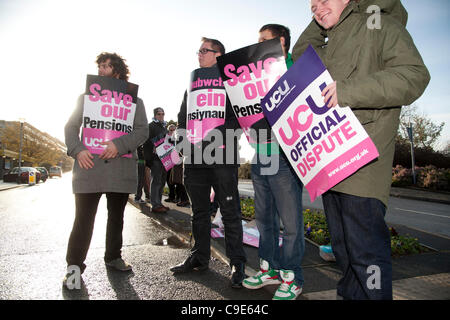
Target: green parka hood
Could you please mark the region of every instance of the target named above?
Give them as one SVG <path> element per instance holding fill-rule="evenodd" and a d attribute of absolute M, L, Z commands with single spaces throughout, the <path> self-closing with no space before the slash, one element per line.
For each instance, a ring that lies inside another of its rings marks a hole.
<path fill-rule="evenodd" d="M 379 7 L 382 14 L 388 14 L 394 19 L 400 22 L 404 26 L 406 27 L 408 17 L 408 13 L 399 0 L 352 0 L 358 4 L 361 11 L 367 12 L 367 10 L 370 6 L 375 5 Z"/>
<path fill-rule="evenodd" d="M 398 21 L 405 27 L 406 27 L 408 16 L 408 14 L 406 10 L 403 6 L 400 0 L 350 0 L 348 5 L 342 13 L 337 25 L 341 23 L 352 11 L 365 12 L 369 15 L 373 14 L 375 12 L 373 10 L 367 11 L 371 6 L 375 6 L 379 7 L 382 15 L 390 15 L 393 19 Z M 321 30 L 321 34 L 324 38 L 327 37 L 327 30 L 326 30 L 316 22 L 314 17 L 312 23 L 314 24 Z"/>
<path fill-rule="evenodd" d="M 400 0 L 351 0 L 347 6 L 343 11 L 340 17 L 339 21 L 333 28 L 337 27 L 352 11 L 359 12 L 365 12 L 369 16 L 375 13 L 375 10 L 380 10 L 381 15 L 388 15 L 395 20 L 399 21 L 405 28 L 407 23 L 408 14 L 406 10 L 402 5 Z M 327 30 L 323 29 L 318 23 L 317 25 L 322 29 L 322 33 L 326 36 Z M 370 7 L 375 6 L 372 8 Z"/>

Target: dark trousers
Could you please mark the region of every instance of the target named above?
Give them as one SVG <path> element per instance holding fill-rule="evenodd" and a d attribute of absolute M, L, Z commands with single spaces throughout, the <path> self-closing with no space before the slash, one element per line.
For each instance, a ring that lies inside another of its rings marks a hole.
<path fill-rule="evenodd" d="M 135 199 L 137 200 L 141 199 L 142 195 L 142 189 L 144 189 L 145 196 L 146 200 L 150 200 L 150 195 L 149 186 L 145 183 L 146 177 L 145 178 L 146 173 L 145 166 L 146 168 L 145 163 L 138 163 L 138 182 L 137 191 L 135 195 Z"/>
<path fill-rule="evenodd" d="M 193 214 L 192 221 L 192 234 L 195 241 L 194 247 L 191 249 L 191 253 L 201 264 L 208 265 L 210 258 L 210 234 L 211 226 L 210 203 L 210 198 L 211 186 L 214 189 L 216 198 L 219 204 L 225 231 L 225 239 L 226 255 L 230 260 L 231 265 L 246 262 L 246 255 L 243 248 L 243 238 L 242 217 L 240 212 L 237 208 L 237 204 L 240 200 L 237 196 L 237 186 L 238 182 L 237 171 L 234 167 L 219 167 L 217 168 L 185 168 L 184 184 L 191 201 Z"/>
<path fill-rule="evenodd" d="M 168 198 L 172 200 L 177 200 L 183 202 L 188 201 L 189 199 L 184 185 L 180 183 L 170 183 L 171 178 L 170 178 L 173 168 L 167 172 L 167 182 L 166 180 L 169 190 L 169 194 Z"/>
<path fill-rule="evenodd" d="M 156 208 L 162 206 L 162 196 L 164 187 L 166 183 L 167 173 L 160 159 L 158 158 L 152 160 L 150 164 L 151 176 L 151 183 L 150 190 L 151 204 L 153 208 Z"/>
<path fill-rule="evenodd" d="M 170 176 L 173 169 L 169 169 L 171 170 L 167 171 L 166 182 L 168 186 L 169 190 L 169 193 L 168 198 L 172 200 L 176 199 L 180 199 L 176 196 L 176 185 L 172 183 L 170 183 Z"/>
<path fill-rule="evenodd" d="M 337 262 L 343 273 L 343 277 L 339 280 L 336 293 L 346 299 L 361 299 L 392 300 L 392 268 L 390 234 L 384 219 L 386 209 L 382 201 L 372 198 L 366 198 L 330 191 L 323 194 L 323 203 L 328 225 L 330 231 L 332 248 Z"/>
<path fill-rule="evenodd" d="M 91 241 L 98 204 L 103 193 L 91 193 L 81 194 L 75 194 L 75 202 L 76 206 L 75 219 L 69 241 L 67 251 L 66 260 L 68 265 L 78 265 L 83 272 L 85 268 L 84 264 Z M 108 262 L 121 257 L 123 223 L 124 211 L 128 198 L 128 194 L 124 193 L 106 193 L 108 214 L 106 236 L 106 247 L 104 261 Z"/>
<path fill-rule="evenodd" d="M 174 190 L 175 195 L 175 199 L 179 199 L 179 201 L 184 202 L 189 200 L 185 187 L 183 184 L 176 183 L 175 185 L 174 183 L 175 192 Z"/>

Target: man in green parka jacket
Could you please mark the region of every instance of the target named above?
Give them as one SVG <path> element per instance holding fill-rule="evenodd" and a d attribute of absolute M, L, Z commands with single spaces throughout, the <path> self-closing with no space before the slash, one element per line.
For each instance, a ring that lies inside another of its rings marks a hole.
<path fill-rule="evenodd" d="M 324 101 L 328 107 L 343 106 L 350 106 L 378 149 L 379 157 L 334 187 L 323 195 L 323 202 L 331 237 L 332 246 L 337 261 L 343 272 L 343 278 L 338 282 L 337 294 L 345 299 L 392 299 L 392 267 L 390 255 L 390 235 L 384 220 L 389 197 L 395 141 L 398 128 L 401 106 L 409 105 L 422 95 L 430 79 L 430 75 L 406 28 L 407 14 L 399 0 L 310 0 L 314 19 L 301 35 L 293 49 L 293 60 L 297 60 L 310 44 L 314 47 L 335 81 L 323 90 Z"/>

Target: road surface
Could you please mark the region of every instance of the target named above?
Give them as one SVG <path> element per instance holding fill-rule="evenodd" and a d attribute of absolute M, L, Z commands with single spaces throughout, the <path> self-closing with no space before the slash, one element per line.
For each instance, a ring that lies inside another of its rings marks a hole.
<path fill-rule="evenodd" d="M 394 197 L 390 197 L 386 217 L 386 223 L 403 225 L 407 227 L 450 238 L 450 205 L 426 201 L 421 201 Z M 302 194 L 303 204 L 304 208 L 319 209 L 323 209 L 322 198 L 318 197 L 314 202 L 311 202 L 308 192 L 304 190 Z M 251 182 L 248 181 L 239 183 L 239 191 L 242 196 L 254 197 L 253 186 Z"/>

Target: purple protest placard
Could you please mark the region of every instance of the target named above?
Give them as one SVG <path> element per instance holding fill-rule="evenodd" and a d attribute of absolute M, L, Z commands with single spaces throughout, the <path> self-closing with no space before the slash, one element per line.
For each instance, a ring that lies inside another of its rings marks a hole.
<path fill-rule="evenodd" d="M 370 138 L 358 120 L 349 107 L 342 107 L 328 108 L 323 101 L 322 90 L 333 81 L 328 71 L 313 48 L 309 46 L 305 52 L 287 72 L 283 75 L 262 100 L 261 104 L 265 115 L 279 143 L 289 160 L 290 164 L 309 192 L 312 201 L 369 162 L 378 157 L 378 151 Z"/>

